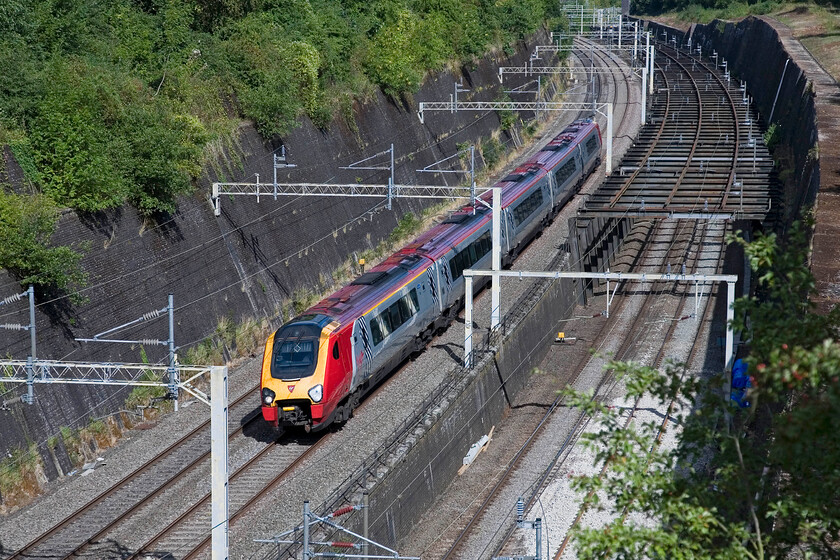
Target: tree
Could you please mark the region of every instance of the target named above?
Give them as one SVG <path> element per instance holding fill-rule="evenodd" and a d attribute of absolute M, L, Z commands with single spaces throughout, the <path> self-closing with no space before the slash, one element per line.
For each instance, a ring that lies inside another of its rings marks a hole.
<path fill-rule="evenodd" d="M 660 447 L 660 423 L 626 423 L 619 412 L 593 400 L 591 394 L 569 391 L 569 399 L 599 421 L 598 431 L 583 436 L 583 444 L 595 452 L 597 463 L 607 465 L 602 476 L 582 476 L 573 481 L 589 506 L 610 512 L 612 521 L 602 527 L 576 530 L 579 557 L 594 558 L 753 559 L 784 558 L 794 551 L 801 557 L 837 558 L 840 531 L 840 421 L 840 346 L 834 340 L 839 324 L 836 310 L 826 315 L 816 315 L 808 298 L 814 291 L 814 281 L 807 267 L 807 222 L 795 225 L 782 244 L 775 234 L 759 235 L 749 243 L 736 233 L 729 241 L 742 245 L 758 280 L 757 296 L 738 299 L 734 326 L 749 343 L 753 386 L 748 396 L 753 406 L 741 410 L 726 401 L 721 390 L 723 375 L 708 379 L 692 378 L 681 365 L 670 364 L 662 371 L 630 363 L 610 362 L 609 366 L 626 385 L 629 398 L 653 398 L 661 411 L 671 405 L 677 443 L 671 450 Z"/>

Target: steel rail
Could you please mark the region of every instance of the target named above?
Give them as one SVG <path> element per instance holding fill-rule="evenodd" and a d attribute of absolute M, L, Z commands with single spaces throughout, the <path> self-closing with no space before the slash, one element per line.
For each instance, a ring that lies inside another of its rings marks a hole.
<path fill-rule="evenodd" d="M 203 506 L 207 506 L 212 498 L 212 494 L 208 492 L 190 507 L 155 535 L 149 539 L 125 560 L 134 560 L 139 558 L 143 555 L 156 553 L 152 549 L 154 545 L 168 536 L 190 516 Z M 329 434 L 315 440 L 313 444 L 306 448 L 285 467 L 281 471 L 266 488 L 274 486 L 287 476 L 307 457 L 329 439 Z M 271 445 L 266 445 L 261 450 L 242 465 L 228 479 L 230 484 L 247 472 L 249 468 L 272 451 L 276 445 L 276 441 Z M 236 518 L 238 511 L 229 517 L 230 523 Z M 209 527 L 208 534 L 202 543 L 210 541 Z M 257 494 L 258 498 L 262 491 Z"/>
<path fill-rule="evenodd" d="M 613 209 L 618 201 L 625 193 L 638 176 L 646 163 L 655 150 L 664 130 L 667 119 L 663 118 L 660 123 L 659 129 L 655 134 L 655 138 L 642 158 L 636 169 L 626 181 L 616 194 L 610 199 L 609 207 Z M 664 114 L 667 115 L 670 108 L 670 89 L 667 77 L 660 67 L 660 74 L 665 84 L 666 99 L 665 100 Z M 651 75 L 649 79 L 653 80 L 655 76 Z"/>
<path fill-rule="evenodd" d="M 586 510 L 586 501 L 593 495 L 591 490 L 579 508 L 577 516 L 567 531 L 563 541 L 553 557 L 553 560 L 560 560 L 566 548 L 571 540 L 573 529 L 578 525 Z M 689 355 L 689 363 L 696 357 L 696 353 L 699 347 L 698 342 L 698 336 L 693 340 Z M 641 399 L 637 398 L 631 411 L 625 423 L 624 428 L 626 429 L 632 419 Z M 714 307 L 709 301 L 706 306 L 700 324 L 705 323 Z M 658 440 L 663 432 L 665 424 L 674 404 L 674 399 L 669 404 L 669 406 L 658 435 Z M 610 464 L 610 459 L 608 459 L 603 466 L 599 474 L 599 478 L 603 478 Z M 721 251 L 718 256 L 718 261 L 716 267 L 717 271 L 721 268 L 723 260 L 723 252 Z M 677 323 L 673 320 L 669 330 L 669 335 Z M 664 349 L 664 343 L 660 350 L 661 353 Z M 697 258 L 697 264 L 701 260 Z M 663 339 L 667 340 L 667 336 Z"/>
<path fill-rule="evenodd" d="M 149 494 L 143 498 L 117 517 L 112 520 L 104 527 L 64 557 L 65 560 L 80 556 L 83 550 L 89 546 L 96 544 L 98 538 L 106 534 L 118 525 L 126 521 L 129 517 L 143 506 L 147 505 L 155 498 L 181 480 L 190 472 L 210 456 L 211 452 L 209 448 L 206 452 L 194 459 L 181 470 L 175 473 L 162 484 Z M 243 432 L 246 426 L 250 426 L 259 416 L 259 412 L 248 418 L 229 435 L 230 439 Z"/>
<path fill-rule="evenodd" d="M 209 426 L 210 420 L 208 419 L 192 430 L 168 446 L 135 470 L 128 474 L 106 490 L 99 494 L 66 517 L 7 558 L 7 560 L 20 560 L 30 555 L 33 550 L 63 529 L 100 504 L 143 474 L 147 472 L 161 460 L 165 458 Z M 254 392 L 258 389 L 258 385 L 248 390 L 231 404 L 231 408 L 241 403 L 247 398 L 252 397 Z"/>
<path fill-rule="evenodd" d="M 511 460 L 500 478 L 496 483 L 477 510 L 473 515 L 444 555 L 443 560 L 454 558 L 465 539 L 488 506 L 495 497 L 518 465 L 520 460 L 530 448 L 530 446 L 541 433 L 552 415 L 563 400 L 562 395 L 558 395 L 548 409 L 532 433 Z M 581 359 L 575 369 L 577 377 L 583 370 L 591 358 L 587 356 Z M 613 325 L 615 321 L 604 321 L 595 340 L 600 339 L 607 329 Z M 599 52 L 599 58 L 617 64 L 610 56 L 600 56 L 609 53 Z M 629 84 L 625 79 L 623 82 L 626 88 L 627 101 L 629 105 Z M 585 415 L 581 414 L 575 423 L 576 427 L 585 419 Z M 598 389 L 608 380 L 608 376 L 604 376 L 599 383 Z M 623 299 L 617 310 L 620 311 L 627 300 Z M 622 125 L 627 115 L 627 110 L 622 116 Z M 614 83 L 618 86 L 618 82 L 613 74 Z M 546 286 L 551 281 L 545 281 Z"/>

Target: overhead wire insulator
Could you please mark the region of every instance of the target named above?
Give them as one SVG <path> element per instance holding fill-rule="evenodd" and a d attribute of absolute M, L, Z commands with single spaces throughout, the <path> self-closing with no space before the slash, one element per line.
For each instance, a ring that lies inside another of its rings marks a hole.
<path fill-rule="evenodd" d="M 1 324 L 0 328 L 8 330 L 28 330 L 29 326 L 28 325 L 16 324 Z"/>
<path fill-rule="evenodd" d="M 161 314 L 161 310 L 156 310 L 146 313 L 142 316 L 143 320 L 146 321 L 159 317 Z"/>
<path fill-rule="evenodd" d="M 154 339 L 141 339 L 139 344 L 148 345 L 157 345 L 166 344 L 166 342 Z"/>
<path fill-rule="evenodd" d="M 331 541 L 327 543 L 330 547 L 343 548 L 352 548 L 357 549 L 361 548 L 359 544 L 343 541 Z"/>
<path fill-rule="evenodd" d="M 331 517 L 338 517 L 344 515 L 353 511 L 356 509 L 354 506 L 346 506 L 337 510 L 332 513 Z"/>
<path fill-rule="evenodd" d="M 22 293 L 21 293 L 10 296 L 7 297 L 0 302 L 0 305 L 12 303 L 18 301 L 23 298 L 26 294 L 26 292 Z"/>

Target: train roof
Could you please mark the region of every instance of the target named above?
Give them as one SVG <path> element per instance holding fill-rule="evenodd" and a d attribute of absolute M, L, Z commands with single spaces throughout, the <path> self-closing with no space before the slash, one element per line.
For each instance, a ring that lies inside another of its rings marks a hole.
<path fill-rule="evenodd" d="M 399 252 L 392 255 L 382 262 L 355 279 L 349 284 L 323 299 L 306 311 L 306 315 L 326 315 L 337 321 L 343 326 L 351 324 L 354 319 L 367 312 L 413 279 L 432 264 L 431 260 L 419 254 L 405 254 Z"/>
<path fill-rule="evenodd" d="M 382 262 L 337 291 L 318 302 L 295 320 L 310 320 L 314 317 L 338 321 L 342 326 L 350 325 L 354 319 L 366 313 L 417 276 L 491 220 L 490 205 L 492 201 L 492 193 L 489 189 L 479 197 L 487 204 L 477 203 L 475 207 L 465 206 L 455 211 L 446 219 L 425 232 Z M 597 124 L 590 120 L 580 120 L 572 123 L 535 155 L 503 178 L 493 188 L 503 188 L 502 204 L 505 208 L 514 202 L 561 160 L 570 154 L 574 147 L 594 129 L 598 130 Z"/>

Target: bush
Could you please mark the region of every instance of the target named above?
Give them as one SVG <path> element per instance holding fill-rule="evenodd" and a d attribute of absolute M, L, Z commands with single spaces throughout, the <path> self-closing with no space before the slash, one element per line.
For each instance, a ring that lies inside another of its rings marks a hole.
<path fill-rule="evenodd" d="M 0 266 L 13 274 L 23 286 L 31 284 L 46 288 L 67 291 L 83 285 L 87 279 L 80 267 L 81 254 L 66 246 L 50 247 L 50 240 L 55 230 L 58 212 L 51 200 L 47 196 L 39 195 L 34 196 L 10 194 L 0 188 L 0 240 Z"/>
<path fill-rule="evenodd" d="M 486 169 L 492 169 L 497 165 L 501 157 L 503 151 L 503 147 L 500 141 L 491 137 L 487 141 L 483 141 L 480 147 L 482 156 L 484 160 Z"/>
<path fill-rule="evenodd" d="M 413 92 L 418 88 L 423 76 L 423 69 L 421 64 L 422 50 L 419 46 L 422 42 L 421 32 L 421 23 L 417 15 L 403 8 L 396 13 L 395 21 L 383 26 L 374 34 L 366 62 L 366 68 L 373 81 L 382 87 L 385 93 L 395 97 L 404 92 Z"/>
<path fill-rule="evenodd" d="M 778 144 L 780 140 L 780 126 L 776 123 L 771 123 L 763 135 L 763 139 L 765 144 L 770 151 L 773 151 Z"/>
<path fill-rule="evenodd" d="M 90 213 L 131 203 L 144 215 L 173 211 L 178 196 L 189 193 L 206 159 L 214 153 L 204 148 L 235 135 L 240 117 L 252 119 L 265 137 L 287 133 L 304 113 L 320 128 L 327 129 L 335 114 L 352 123 L 352 99 L 370 93 L 373 83 L 395 98 L 417 90 L 426 71 L 439 69 L 449 62 L 467 62 L 494 46 L 509 46 L 547 21 L 561 22 L 559 5 L 547 0 L 365 0 L 278 0 L 270 4 L 257 0 L 169 0 L 113 0 L 104 4 L 93 0 L 71 2 L 8 0 L 0 11 L 0 57 L 14 62 L 0 76 L 0 132 L 15 130 L 13 142 L 1 133 L 0 142 L 9 142 L 29 181 L 60 205 Z"/>

